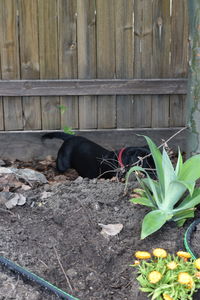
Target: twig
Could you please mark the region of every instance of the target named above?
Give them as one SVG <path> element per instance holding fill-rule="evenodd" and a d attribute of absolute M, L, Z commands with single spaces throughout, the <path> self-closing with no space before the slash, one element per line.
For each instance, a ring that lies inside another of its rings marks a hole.
<path fill-rule="evenodd" d="M 56 257 L 60 266 L 61 269 L 66 279 L 68 285 L 72 292 L 73 290 L 73 289 L 70 282 L 68 277 L 61 263 L 56 249 L 54 245 L 53 248 L 56 255 Z"/>
<path fill-rule="evenodd" d="M 178 131 L 165 141 L 159 146 L 158 145 L 158 149 L 160 149 L 162 147 L 171 140 L 177 135 L 183 131 L 184 130 L 188 128 L 186 127 L 181 128 L 179 131 Z M 124 171 L 125 173 L 125 168 L 118 168 L 111 170 L 107 171 L 102 174 L 101 174 L 96 178 L 100 178 L 103 175 L 107 173 L 112 172 L 116 173 L 122 171 L 122 172 Z M 153 155 L 151 154 L 153 153 L 148 153 L 150 154 L 145 155 L 147 156 L 141 157 L 137 160 L 139 161 L 137 161 L 128 167 L 131 167 L 135 165 L 137 165 L 143 161 L 145 159 Z M 152 171 L 156 169 L 151 169 Z"/>
<path fill-rule="evenodd" d="M 183 127 L 185 128 L 182 128 L 177 132 L 174 134 L 160 145 L 159 147 L 158 145 L 158 149 L 160 149 L 162 147 L 177 135 L 183 131 L 183 130 L 187 129 L 187 127 Z M 148 157 L 152 156 L 152 153 L 147 154 L 146 156 L 142 157 L 142 161 L 143 160 Z M 141 163 L 141 157 L 137 162 L 132 165 L 133 166 L 139 163 L 140 161 Z"/>

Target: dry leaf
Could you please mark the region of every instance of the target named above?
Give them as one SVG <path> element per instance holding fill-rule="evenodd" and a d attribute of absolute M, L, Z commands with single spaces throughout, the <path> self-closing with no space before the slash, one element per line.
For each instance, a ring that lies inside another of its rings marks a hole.
<path fill-rule="evenodd" d="M 123 228 L 123 224 L 109 224 L 105 225 L 100 223 L 98 225 L 102 227 L 102 229 L 101 234 L 107 237 L 110 236 L 114 236 L 120 233 Z"/>

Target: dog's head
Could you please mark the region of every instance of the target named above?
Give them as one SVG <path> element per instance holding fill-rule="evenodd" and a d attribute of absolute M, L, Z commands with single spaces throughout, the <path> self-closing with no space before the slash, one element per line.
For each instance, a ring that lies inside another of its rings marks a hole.
<path fill-rule="evenodd" d="M 126 170 L 130 169 L 133 166 L 138 165 L 146 169 L 149 174 L 149 175 L 153 177 L 153 169 L 155 169 L 155 166 L 154 161 L 152 155 L 150 155 L 150 151 L 147 145 L 143 147 L 129 147 L 125 148 L 122 158 L 123 165 L 125 166 Z"/>

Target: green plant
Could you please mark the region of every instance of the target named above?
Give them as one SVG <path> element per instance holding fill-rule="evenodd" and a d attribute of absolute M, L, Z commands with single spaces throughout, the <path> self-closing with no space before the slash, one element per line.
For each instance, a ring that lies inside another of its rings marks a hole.
<path fill-rule="evenodd" d="M 127 174 L 126 183 L 127 185 L 129 177 L 132 172 L 135 172 L 138 181 L 142 189 L 142 192 L 138 198 L 134 198 L 130 200 L 131 202 L 147 206 L 153 209 L 143 219 L 141 235 L 142 239 L 148 236 L 161 228 L 168 220 L 176 221 L 178 226 L 182 226 L 187 218 L 194 217 L 195 206 L 200 203 L 200 189 L 195 187 L 196 180 L 200 177 L 200 155 L 193 156 L 183 163 L 183 159 L 179 149 L 177 165 L 174 168 L 170 159 L 164 148 L 162 155 L 160 151 L 150 138 L 145 136 L 155 163 L 157 179 L 157 181 L 152 179 L 142 167 L 136 166 L 132 167 Z M 143 172 L 146 174 L 146 178 L 141 178 L 138 172 Z"/>
<path fill-rule="evenodd" d="M 137 267 L 139 276 L 138 275 L 137 279 L 140 285 L 140 290 L 144 292 L 148 293 L 152 300 L 156 299 L 159 300 L 180 300 L 193 299 L 192 296 L 195 291 L 200 288 L 200 274 L 199 270 L 200 266 L 200 259 L 195 260 L 197 261 L 192 260 L 190 254 L 186 252 L 180 251 L 175 255 L 171 255 L 167 253 L 164 249 L 156 248 L 153 252 L 152 258 L 147 260 L 145 257 L 151 257 L 151 253 L 144 251 L 137 251 L 135 255 L 137 259 L 132 266 Z"/>
<path fill-rule="evenodd" d="M 75 133 L 72 129 L 71 127 L 65 126 L 64 125 L 63 131 L 68 134 L 74 135 Z M 60 110 L 61 114 L 63 114 L 67 111 L 67 107 L 64 105 L 59 105 L 58 107 Z"/>

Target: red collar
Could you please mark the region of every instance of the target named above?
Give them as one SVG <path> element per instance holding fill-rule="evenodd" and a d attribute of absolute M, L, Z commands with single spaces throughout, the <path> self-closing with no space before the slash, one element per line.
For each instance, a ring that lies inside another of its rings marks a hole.
<path fill-rule="evenodd" d="M 122 161 L 122 155 L 124 151 L 126 148 L 122 148 L 119 152 L 118 157 L 118 162 L 121 168 L 124 168 L 124 165 Z"/>

